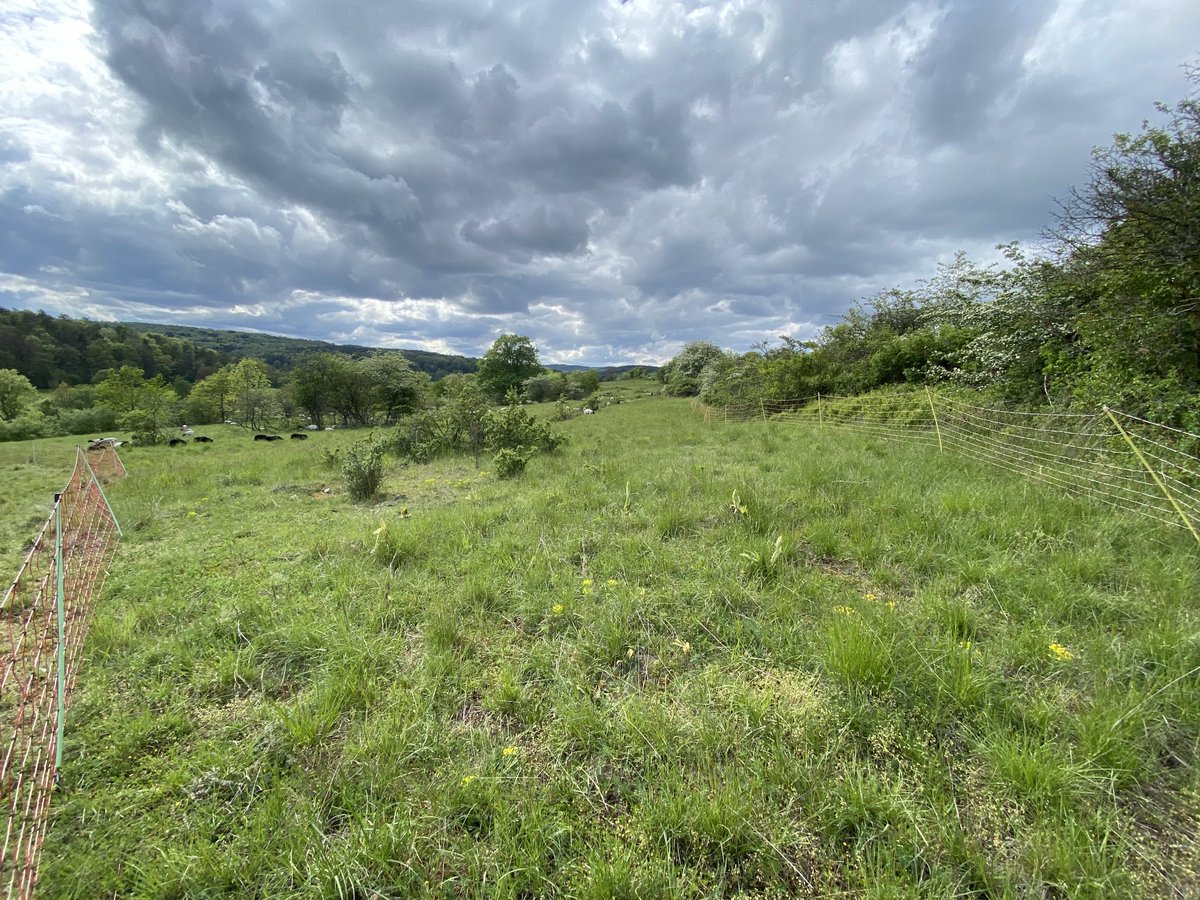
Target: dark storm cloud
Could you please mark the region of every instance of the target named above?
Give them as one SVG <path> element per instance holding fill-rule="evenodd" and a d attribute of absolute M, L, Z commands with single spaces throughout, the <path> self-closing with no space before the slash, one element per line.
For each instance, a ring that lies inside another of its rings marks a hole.
<path fill-rule="evenodd" d="M 480 353 L 500 331 L 529 333 L 546 357 L 596 362 L 669 356 L 684 340 L 709 339 L 740 349 L 781 332 L 807 338 L 864 294 L 927 276 L 959 247 L 985 256 L 997 242 L 1036 238 L 1059 196 L 1084 172 L 1089 149 L 1141 121 L 1153 100 L 1179 97 L 1200 14 L 1187 2 L 1164 2 L 1151 19 L 1132 0 L 1096 9 L 1071 5 L 880 0 L 851 4 L 778 0 L 562 3 L 419 0 L 394 5 L 357 0 L 251 4 L 229 0 L 16 0 L 0 46 L 18 77 L 0 85 L 0 100 L 9 111 L 0 141 L 0 268 L 10 276 L 0 289 L 29 306 L 254 328 L 306 336 Z"/>
<path fill-rule="evenodd" d="M 1032 4 L 1018 0 L 993 0 L 948 6 L 916 67 L 917 113 L 922 132 L 932 141 L 975 140 L 990 138 L 989 120 L 995 104 L 1018 85 L 1023 76 L 1023 55 L 1054 8 L 1048 4 Z"/>

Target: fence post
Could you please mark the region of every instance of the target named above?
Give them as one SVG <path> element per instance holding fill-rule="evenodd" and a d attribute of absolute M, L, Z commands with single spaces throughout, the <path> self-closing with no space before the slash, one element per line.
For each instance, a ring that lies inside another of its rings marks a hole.
<path fill-rule="evenodd" d="M 823 416 L 822 401 L 820 392 L 817 393 L 818 408 L 819 428 L 823 430 Z"/>
<path fill-rule="evenodd" d="M 940 430 L 940 426 L 937 415 L 931 392 L 927 385 L 925 389 L 931 410 L 938 440 L 939 452 L 944 452 L 944 447 Z"/>
<path fill-rule="evenodd" d="M 764 423 L 768 422 L 768 418 L 765 409 L 765 404 L 764 400 L 760 396 L 760 408 L 762 416 Z"/>
<path fill-rule="evenodd" d="M 1183 522 L 1185 526 L 1196 540 L 1200 544 L 1200 535 L 1158 474 L 1150 465 L 1112 411 L 1106 404 L 1102 408 L 1129 446 L 1138 460 L 1142 464 Z"/>
<path fill-rule="evenodd" d="M 66 683 L 65 660 L 65 616 L 62 523 L 62 493 L 55 494 L 55 559 L 56 581 L 57 633 L 57 710 L 54 777 L 57 782 L 59 768 L 61 761 L 65 714 L 65 689 Z"/>

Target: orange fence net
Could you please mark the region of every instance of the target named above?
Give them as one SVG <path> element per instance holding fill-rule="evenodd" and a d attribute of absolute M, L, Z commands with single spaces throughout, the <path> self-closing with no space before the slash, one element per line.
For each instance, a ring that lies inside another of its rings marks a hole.
<path fill-rule="evenodd" d="M 50 800 L 61 755 L 62 729 L 96 597 L 101 588 L 121 530 L 103 492 L 102 483 L 126 472 L 114 448 L 87 453 L 77 450 L 75 468 L 0 605 L 0 631 L 7 639 L 0 662 L 0 800 L 6 813 L 0 859 L 0 888 L 9 898 L 29 898 L 33 893 Z"/>

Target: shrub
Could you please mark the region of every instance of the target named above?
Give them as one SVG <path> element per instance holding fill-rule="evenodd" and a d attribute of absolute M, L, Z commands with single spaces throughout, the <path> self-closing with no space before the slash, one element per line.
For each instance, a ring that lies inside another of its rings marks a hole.
<path fill-rule="evenodd" d="M 109 432 L 116 428 L 116 415 L 111 409 L 101 406 L 84 409 L 61 409 L 57 415 L 58 429 L 61 433 L 69 435 Z"/>
<path fill-rule="evenodd" d="M 348 492 L 353 500 L 360 501 L 370 499 L 377 494 L 383 478 L 383 446 L 374 440 L 364 440 L 356 443 L 347 448 L 342 466 L 342 473 L 345 479 Z"/>
<path fill-rule="evenodd" d="M 501 449 L 494 455 L 493 460 L 496 466 L 498 476 L 505 479 L 515 477 L 523 472 L 529 460 L 536 451 L 535 448 L 518 447 Z"/>
<path fill-rule="evenodd" d="M 493 411 L 488 417 L 486 424 L 486 446 L 492 450 L 528 448 L 533 451 L 540 450 L 551 452 L 560 447 L 565 441 L 565 436 L 552 430 L 547 422 L 535 420 L 527 411 L 514 405 Z"/>
<path fill-rule="evenodd" d="M 56 432 L 55 422 L 36 410 L 26 410 L 9 422 L 0 420 L 0 441 L 19 441 L 50 436 Z"/>

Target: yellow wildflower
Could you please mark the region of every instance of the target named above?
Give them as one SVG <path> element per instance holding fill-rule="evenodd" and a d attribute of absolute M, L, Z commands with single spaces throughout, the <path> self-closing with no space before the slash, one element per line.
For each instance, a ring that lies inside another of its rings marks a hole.
<path fill-rule="evenodd" d="M 584 578 L 581 585 L 585 588 L 589 588 L 593 586 L 594 582 L 592 578 Z"/>
<path fill-rule="evenodd" d="M 878 599 L 875 594 L 869 592 L 864 595 L 864 598 L 868 601 L 874 602 Z"/>
<path fill-rule="evenodd" d="M 503 749 L 502 754 L 505 757 L 512 757 L 518 753 L 518 748 L 515 746 L 508 746 Z"/>
<path fill-rule="evenodd" d="M 557 603 L 552 606 L 551 610 L 554 615 L 561 615 L 564 611 L 564 605 L 561 603 Z"/>
<path fill-rule="evenodd" d="M 855 611 L 852 607 L 843 605 L 834 606 L 834 612 L 843 615 L 851 615 L 855 613 Z"/>
<path fill-rule="evenodd" d="M 618 585 L 618 580 L 610 578 L 606 581 L 606 585 L 610 587 L 614 587 Z"/>
<path fill-rule="evenodd" d="M 895 611 L 897 607 L 897 603 L 894 601 L 887 601 L 886 606 L 891 611 Z"/>
<path fill-rule="evenodd" d="M 469 786 L 472 782 L 476 780 L 476 775 L 467 775 L 462 778 L 460 785 L 464 787 Z"/>
<path fill-rule="evenodd" d="M 1049 652 L 1057 659 L 1061 661 L 1068 661 L 1074 658 L 1074 654 L 1064 646 L 1057 642 L 1053 642 L 1048 645 Z"/>

